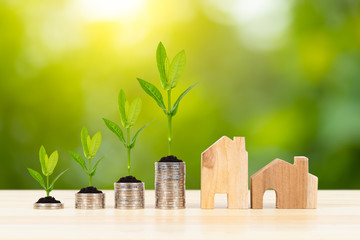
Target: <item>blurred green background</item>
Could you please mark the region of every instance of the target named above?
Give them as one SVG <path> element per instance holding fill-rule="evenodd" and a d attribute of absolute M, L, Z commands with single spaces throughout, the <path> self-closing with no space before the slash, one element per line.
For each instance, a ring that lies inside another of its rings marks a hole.
<path fill-rule="evenodd" d="M 155 58 L 155 53 L 158 42 L 163 42 L 171 59 L 179 50 L 186 49 L 187 67 L 174 92 L 174 98 L 195 81 L 202 81 L 183 100 L 174 121 L 173 153 L 187 163 L 187 189 L 200 188 L 200 153 L 222 136 L 245 136 L 249 158 L 249 176 L 277 157 L 292 162 L 293 156 L 304 155 L 310 158 L 310 171 L 319 177 L 319 188 L 344 189 L 360 188 L 360 93 L 360 2 L 356 0 L 321 0 L 315 1 L 285 0 L 181 0 L 172 1 L 150 0 L 26 0 L 0 0 L 0 148 L 1 154 L 0 189 L 34 189 L 39 187 L 27 172 L 27 166 L 40 171 L 38 151 L 42 143 L 49 152 L 59 149 L 60 159 L 55 174 L 66 168 L 71 168 L 56 185 L 58 189 L 78 189 L 87 185 L 87 176 L 68 154 L 68 149 L 81 153 L 80 130 L 84 124 L 92 135 L 100 130 L 104 137 L 98 156 L 105 156 L 93 181 L 99 189 L 113 189 L 113 183 L 126 174 L 126 152 L 119 140 L 108 130 L 102 120 L 103 116 L 120 124 L 117 102 L 118 91 L 123 88 L 130 99 L 141 95 L 143 102 L 143 108 L 135 129 L 151 120 L 155 120 L 140 136 L 132 154 L 132 166 L 134 175 L 144 181 L 148 190 L 154 187 L 154 162 L 167 154 L 167 124 L 165 116 L 155 102 L 142 91 L 135 77 L 140 77 L 160 87 Z"/>

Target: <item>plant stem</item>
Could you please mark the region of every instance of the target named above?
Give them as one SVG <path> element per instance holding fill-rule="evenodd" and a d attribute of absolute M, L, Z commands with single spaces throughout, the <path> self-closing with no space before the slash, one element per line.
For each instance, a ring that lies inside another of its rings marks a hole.
<path fill-rule="evenodd" d="M 171 151 L 172 135 L 172 123 L 171 106 L 171 89 L 169 89 L 168 92 L 168 155 L 171 155 Z"/>
<path fill-rule="evenodd" d="M 91 164 L 91 158 L 89 158 L 89 167 L 88 171 L 90 172 L 88 172 L 89 178 L 89 186 L 92 186 L 92 182 L 91 169 L 92 171 Z"/>
<path fill-rule="evenodd" d="M 46 189 L 47 196 L 49 196 L 49 192 L 50 194 L 49 189 L 49 176 L 45 176 L 47 177 L 47 187 L 46 185 L 47 191 Z"/>
<path fill-rule="evenodd" d="M 127 160 L 128 174 L 130 177 L 130 167 L 131 169 L 130 160 L 130 149 L 131 151 L 130 144 L 130 128 L 131 127 L 127 128 Z"/>

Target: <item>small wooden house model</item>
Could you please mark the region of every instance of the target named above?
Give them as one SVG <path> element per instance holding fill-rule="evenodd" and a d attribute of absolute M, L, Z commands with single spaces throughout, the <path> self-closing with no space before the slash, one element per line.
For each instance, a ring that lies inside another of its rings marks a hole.
<path fill-rule="evenodd" d="M 276 193 L 276 207 L 282 209 L 295 209 L 316 208 L 317 200 L 318 178 L 310 173 L 309 172 L 308 158 L 304 157 L 294 157 L 294 164 L 291 164 L 285 161 L 279 159 L 275 159 L 263 168 L 250 177 L 251 196 L 251 208 L 258 209 L 263 208 L 263 196 L 266 190 L 270 189 L 274 189 Z"/>

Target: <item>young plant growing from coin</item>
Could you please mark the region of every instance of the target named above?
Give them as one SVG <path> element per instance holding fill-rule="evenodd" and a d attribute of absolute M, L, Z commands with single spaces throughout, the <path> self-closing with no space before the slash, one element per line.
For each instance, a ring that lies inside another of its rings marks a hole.
<path fill-rule="evenodd" d="M 68 151 L 76 163 L 77 162 L 81 166 L 84 171 L 88 176 L 88 187 L 81 189 L 79 193 L 103 193 L 92 185 L 92 179 L 96 172 L 99 164 L 103 158 L 99 158 L 93 166 L 92 161 L 95 157 L 98 150 L 101 144 L 102 137 L 100 131 L 96 132 L 91 138 L 86 127 L 84 126 L 81 131 L 81 141 L 83 149 L 84 156 L 89 164 L 87 164 L 83 157 L 79 154 L 72 151 Z"/>
<path fill-rule="evenodd" d="M 129 103 L 123 90 L 120 90 L 118 97 L 118 105 L 120 113 L 120 117 L 121 123 L 126 132 L 126 138 L 121 128 L 118 124 L 117 124 L 107 119 L 103 118 L 104 121 L 109 130 L 113 132 L 119 139 L 122 144 L 123 144 L 127 151 L 127 164 L 128 176 L 122 178 L 117 182 L 142 182 L 131 175 L 131 151 L 134 147 L 137 139 L 139 135 L 150 123 L 150 122 L 146 124 L 142 127 L 131 137 L 131 130 L 139 116 L 141 110 L 142 102 L 139 97 L 133 100 L 131 104 Z"/>
<path fill-rule="evenodd" d="M 54 189 L 54 186 L 55 182 L 68 170 L 65 170 L 59 174 L 50 182 L 50 176 L 52 175 L 55 168 L 58 162 L 59 154 L 58 156 L 58 151 L 56 150 L 49 156 L 48 156 L 44 147 L 45 146 L 41 146 L 39 152 L 39 157 L 41 168 L 42 173 L 45 177 L 45 182 L 43 176 L 38 172 L 37 171 L 30 168 L 27 168 L 30 174 L 40 185 L 46 192 L 46 197 L 41 198 L 36 202 L 39 203 L 59 203 L 61 202 L 55 199 L 55 198 L 50 196 L 50 192 Z"/>
<path fill-rule="evenodd" d="M 180 94 L 176 101 L 172 105 L 172 91 L 177 85 L 178 81 L 184 70 L 186 61 L 185 51 L 183 50 L 176 55 L 170 63 L 170 61 L 167 55 L 164 45 L 160 42 L 157 47 L 156 56 L 157 65 L 160 76 L 161 87 L 166 91 L 167 95 L 167 107 L 165 104 L 161 92 L 152 84 L 139 78 L 136 78 L 140 84 L 142 88 L 150 97 L 154 99 L 157 104 L 163 111 L 167 118 L 168 126 L 168 156 L 161 159 L 160 161 L 165 162 L 182 162 L 172 155 L 172 141 L 173 137 L 172 128 L 172 119 L 177 113 L 180 102 L 184 97 L 197 83 L 193 84 Z"/>

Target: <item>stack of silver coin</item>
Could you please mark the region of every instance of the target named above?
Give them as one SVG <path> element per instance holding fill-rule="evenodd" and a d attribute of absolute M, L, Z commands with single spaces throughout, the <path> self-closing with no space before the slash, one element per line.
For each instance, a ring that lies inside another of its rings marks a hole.
<path fill-rule="evenodd" d="M 103 193 L 76 193 L 75 196 L 75 208 L 78 209 L 100 209 L 105 208 L 105 194 Z"/>
<path fill-rule="evenodd" d="M 178 209 L 185 208 L 185 162 L 155 162 L 155 204 L 156 208 L 163 209 Z"/>
<path fill-rule="evenodd" d="M 140 209 L 144 208 L 144 184 L 143 182 L 135 183 L 116 183 L 118 182 L 114 183 L 115 193 L 115 208 L 122 209 Z"/>
<path fill-rule="evenodd" d="M 62 203 L 35 203 L 34 205 L 33 203 L 33 208 L 36 209 L 42 209 L 49 210 L 58 209 L 62 209 L 64 208 L 64 204 Z"/>

